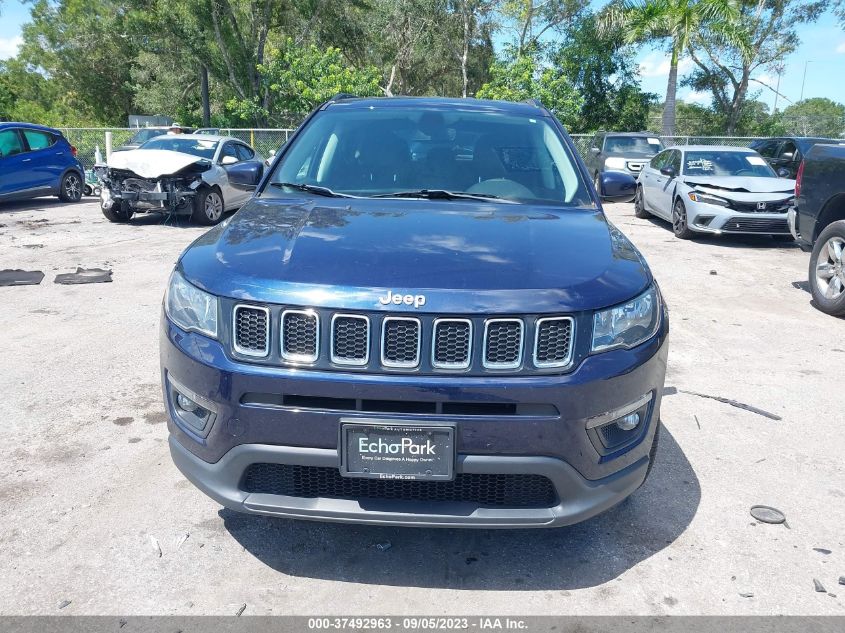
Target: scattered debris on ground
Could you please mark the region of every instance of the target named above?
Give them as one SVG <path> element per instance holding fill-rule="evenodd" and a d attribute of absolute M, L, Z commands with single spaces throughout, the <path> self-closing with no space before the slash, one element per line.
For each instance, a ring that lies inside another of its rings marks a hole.
<path fill-rule="evenodd" d="M 815 591 L 821 593 L 827 593 L 826 589 L 818 579 L 814 578 L 813 580 L 814 586 Z"/>
<path fill-rule="evenodd" d="M 780 524 L 785 523 L 786 519 L 785 515 L 780 511 L 773 507 L 762 505 L 756 505 L 751 507 L 750 514 L 757 520 L 764 523 L 773 524 Z"/>
<path fill-rule="evenodd" d="M 69 600 L 64 600 L 59 603 L 58 608 L 60 610 L 65 608 L 70 605 L 73 602 Z"/>
<path fill-rule="evenodd" d="M 245 602 L 238 610 L 236 613 L 236 617 L 240 617 L 243 613 L 245 610 L 247 606 Z"/>
<path fill-rule="evenodd" d="M 44 277 L 43 271 L 26 271 L 18 269 L 8 269 L 0 271 L 0 286 L 39 285 Z"/>
<path fill-rule="evenodd" d="M 774 420 L 779 421 L 783 419 L 780 416 L 741 402 L 727 398 L 681 389 L 680 392 L 685 394 L 692 395 L 703 398 L 715 400 L 762 416 Z"/>
<path fill-rule="evenodd" d="M 100 283 L 108 283 L 112 282 L 112 271 L 97 268 L 89 269 L 78 268 L 75 273 L 65 273 L 57 275 L 55 279 L 55 283 L 68 285 L 77 284 Z"/>
<path fill-rule="evenodd" d="M 817 548 L 813 548 L 813 550 L 819 553 L 826 555 L 832 554 L 832 550 L 824 548 L 820 548 L 816 547 Z"/>
<path fill-rule="evenodd" d="M 149 539 L 155 553 L 160 559 L 163 553 L 160 545 L 158 541 L 154 536 L 150 535 Z"/>

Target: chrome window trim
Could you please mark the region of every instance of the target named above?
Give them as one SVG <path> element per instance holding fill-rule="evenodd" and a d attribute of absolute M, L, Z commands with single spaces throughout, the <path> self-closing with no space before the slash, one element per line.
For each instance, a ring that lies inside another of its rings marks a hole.
<path fill-rule="evenodd" d="M 318 313 L 312 309 L 288 309 L 283 311 L 280 316 L 280 353 L 282 358 L 287 361 L 293 363 L 298 363 L 313 364 L 319 359 L 320 349 L 320 318 Z M 285 329 L 284 324 L 286 314 L 299 314 L 314 317 L 316 330 L 315 339 L 315 351 L 314 355 L 290 354 L 285 353 Z"/>
<path fill-rule="evenodd" d="M 431 361 L 432 367 L 443 369 L 467 369 L 471 366 L 473 346 L 473 323 L 470 319 L 441 317 L 434 319 L 432 327 L 432 342 Z M 443 322 L 452 322 L 468 324 L 469 328 L 467 358 L 466 363 L 441 363 L 436 361 L 436 356 L 437 331 L 438 325 Z"/>
<path fill-rule="evenodd" d="M 248 304 L 239 303 L 234 306 L 232 313 L 232 346 L 234 351 L 239 355 L 257 358 L 263 358 L 268 356 L 270 349 L 270 330 L 271 326 L 270 311 L 267 307 Z M 264 348 L 262 352 L 242 348 L 238 345 L 237 328 L 237 321 L 238 309 L 246 308 L 261 311 L 265 313 L 266 323 Z"/>
<path fill-rule="evenodd" d="M 335 364 L 350 366 L 366 366 L 369 362 L 371 338 L 370 340 L 371 329 L 369 316 L 347 313 L 334 313 L 331 320 L 330 339 L 330 361 Z M 346 318 L 362 320 L 366 323 L 366 354 L 363 360 L 355 359 L 344 359 L 335 356 L 334 342 L 335 328 L 335 321 L 339 318 Z"/>
<path fill-rule="evenodd" d="M 596 416 L 587 419 L 585 426 L 587 430 L 605 425 L 638 410 L 648 403 L 650 403 L 654 396 L 654 392 L 650 391 L 633 402 L 618 408 Z"/>
<path fill-rule="evenodd" d="M 533 363 L 536 368 L 553 368 L 566 367 L 572 363 L 574 348 L 575 333 L 576 325 L 574 319 L 569 316 L 563 316 L 561 317 L 545 317 L 537 319 L 535 326 L 535 331 L 533 351 Z M 539 341 L 540 325 L 547 321 L 570 321 L 570 337 L 567 355 L 564 361 L 538 361 L 537 354 Z"/>
<path fill-rule="evenodd" d="M 422 327 L 421 320 L 417 318 L 407 317 L 385 317 L 382 321 L 380 348 L 381 363 L 384 367 L 395 368 L 415 368 L 419 366 L 421 357 Z M 418 330 L 418 336 L 416 354 L 415 362 L 405 361 L 388 361 L 385 357 L 385 344 L 387 324 L 392 321 L 410 321 L 416 323 Z"/>
<path fill-rule="evenodd" d="M 492 318 L 485 320 L 482 353 L 482 367 L 489 369 L 515 369 L 521 367 L 524 353 L 524 342 L 525 326 L 523 320 L 519 318 Z M 516 362 L 506 363 L 490 363 L 487 359 L 487 344 L 489 329 L 489 325 L 502 322 L 514 322 L 518 323 L 520 327 L 519 334 L 520 340 L 518 356 Z"/>

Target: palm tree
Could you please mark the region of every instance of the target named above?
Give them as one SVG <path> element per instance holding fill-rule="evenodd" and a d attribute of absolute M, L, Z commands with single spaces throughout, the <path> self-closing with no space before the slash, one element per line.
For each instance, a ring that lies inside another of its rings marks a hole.
<path fill-rule="evenodd" d="M 623 38 L 628 43 L 669 40 L 671 53 L 666 95 L 662 117 L 662 135 L 673 136 L 675 129 L 676 96 L 679 58 L 690 45 L 693 36 L 702 29 L 721 35 L 727 41 L 736 42 L 741 48 L 745 40 L 737 0 L 622 0 L 608 6 L 600 19 L 600 27 L 604 32 L 620 29 L 624 31 Z"/>

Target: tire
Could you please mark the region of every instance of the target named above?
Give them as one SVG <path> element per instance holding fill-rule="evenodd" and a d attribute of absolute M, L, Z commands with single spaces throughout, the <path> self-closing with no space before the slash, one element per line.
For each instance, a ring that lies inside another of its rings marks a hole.
<path fill-rule="evenodd" d="M 203 188 L 198 193 L 194 200 L 194 209 L 191 218 L 196 223 L 206 225 L 214 225 L 222 221 L 225 210 L 224 202 L 221 194 L 217 188 Z"/>
<path fill-rule="evenodd" d="M 845 220 L 830 223 L 821 233 L 816 241 L 812 251 L 809 267 L 809 284 L 816 307 L 823 312 L 835 316 L 845 316 Z"/>
<path fill-rule="evenodd" d="M 645 208 L 643 189 L 641 185 L 638 185 L 636 191 L 634 201 L 634 211 L 635 217 L 642 219 L 648 219 L 652 214 Z"/>
<path fill-rule="evenodd" d="M 127 223 L 133 215 L 133 212 L 126 203 L 118 202 L 113 204 L 111 208 L 107 209 L 101 205 L 101 209 L 104 216 L 112 223 Z"/>
<path fill-rule="evenodd" d="M 58 196 L 61 201 L 66 202 L 77 202 L 81 200 L 83 192 L 83 180 L 77 171 L 68 171 L 62 178 Z"/>
<path fill-rule="evenodd" d="M 673 232 L 678 239 L 688 240 L 693 238 L 695 234 L 688 228 L 686 210 L 683 202 L 681 199 L 677 199 L 673 205 L 672 216 L 672 220 Z"/>

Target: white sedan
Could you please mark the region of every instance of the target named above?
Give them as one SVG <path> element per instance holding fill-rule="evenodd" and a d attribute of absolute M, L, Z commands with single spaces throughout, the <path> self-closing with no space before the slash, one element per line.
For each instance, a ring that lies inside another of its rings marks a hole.
<path fill-rule="evenodd" d="M 253 170 L 260 173 L 264 169 L 263 159 L 248 145 L 236 138 L 219 136 L 182 134 L 159 136 L 148 141 L 136 150 L 112 153 L 107 165 L 96 166 L 95 170 L 102 183 L 101 205 L 104 215 L 112 222 L 126 222 L 136 213 L 162 212 L 174 215 L 190 215 L 194 221 L 204 224 L 216 224 L 222 219 L 225 212 L 239 208 L 251 197 L 253 187 L 236 186 L 230 182 L 229 175 L 233 171 Z"/>
<path fill-rule="evenodd" d="M 696 234 L 765 234 L 790 237 L 786 214 L 794 199 L 794 181 L 780 178 L 759 154 L 750 149 L 725 146 L 691 146 L 672 147 L 656 155 L 639 173 L 634 203 L 636 216 L 642 218 L 654 215 L 671 222 L 674 234 L 681 239 L 689 239 Z"/>

